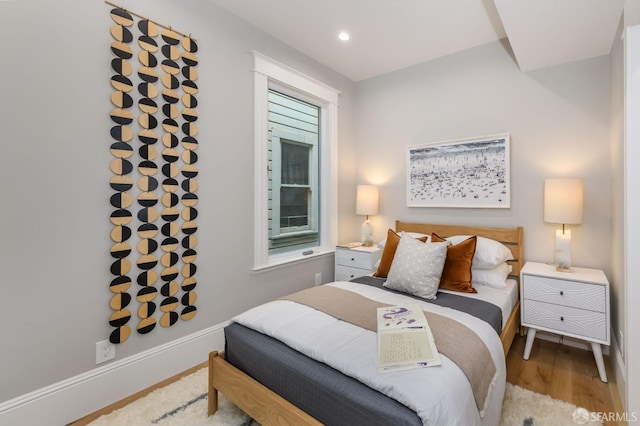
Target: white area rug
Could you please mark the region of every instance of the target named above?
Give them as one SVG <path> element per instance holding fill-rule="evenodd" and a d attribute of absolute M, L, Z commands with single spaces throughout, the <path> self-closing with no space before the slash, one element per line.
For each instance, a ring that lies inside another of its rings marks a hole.
<path fill-rule="evenodd" d="M 208 405 L 207 390 L 208 372 L 207 368 L 202 368 L 194 373 L 179 380 L 163 388 L 157 389 L 146 396 L 130 404 L 107 415 L 104 415 L 89 424 L 93 426 L 116 426 L 125 425 L 130 426 L 147 425 L 170 426 L 178 425 L 201 426 L 209 425 L 232 426 L 248 426 L 253 422 L 248 416 L 220 394 L 218 399 L 219 405 L 218 411 L 211 417 L 207 417 L 207 409 Z"/>
<path fill-rule="evenodd" d="M 172 384 L 154 391 L 145 397 L 107 415 L 102 416 L 89 425 L 93 426 L 148 425 L 171 426 L 175 425 L 204 426 L 243 426 L 256 425 L 248 416 L 219 394 L 219 409 L 213 417 L 207 417 L 207 367 L 202 369 Z M 601 423 L 588 422 L 589 415 L 586 411 L 566 402 L 555 400 L 548 396 L 535 393 L 507 383 L 501 422 L 501 426 L 552 426 L 601 425 Z"/>
<path fill-rule="evenodd" d="M 589 421 L 593 416 L 585 409 L 566 402 L 554 399 L 549 396 L 536 393 L 506 382 L 506 387 L 501 418 L 501 426 L 566 426 L 587 425 L 591 426 L 602 425 L 602 423 Z"/>

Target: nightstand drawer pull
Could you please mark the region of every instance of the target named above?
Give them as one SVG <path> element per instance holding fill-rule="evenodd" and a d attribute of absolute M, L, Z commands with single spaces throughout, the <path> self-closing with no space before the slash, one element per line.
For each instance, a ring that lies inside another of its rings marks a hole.
<path fill-rule="evenodd" d="M 562 321 L 564 321 L 564 317 L 561 316 L 560 319 Z"/>
<path fill-rule="evenodd" d="M 564 294 L 564 292 L 562 291 L 560 291 L 560 295 L 563 296 Z"/>

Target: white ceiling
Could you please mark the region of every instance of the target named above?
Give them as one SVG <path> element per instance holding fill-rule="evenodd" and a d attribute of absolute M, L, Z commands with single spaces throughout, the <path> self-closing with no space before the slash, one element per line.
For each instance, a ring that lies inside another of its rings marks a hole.
<path fill-rule="evenodd" d="M 214 3 L 354 81 L 359 81 L 504 38 L 508 38 L 521 71 L 525 71 L 608 54 L 611 49 L 624 7 L 625 0 L 209 0 Z M 343 30 L 351 33 L 351 40 L 345 43 L 337 39 L 337 34 Z"/>

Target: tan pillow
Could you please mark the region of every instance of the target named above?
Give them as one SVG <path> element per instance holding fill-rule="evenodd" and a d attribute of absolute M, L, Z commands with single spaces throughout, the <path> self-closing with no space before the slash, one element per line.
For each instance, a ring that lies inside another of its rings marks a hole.
<path fill-rule="evenodd" d="M 473 258 L 475 252 L 477 240 L 477 236 L 473 236 L 457 244 L 448 246 L 446 259 L 440 282 L 439 288 L 454 291 L 470 293 L 477 293 L 477 290 L 472 287 L 472 274 L 471 269 Z M 434 242 L 442 242 L 447 240 L 433 233 L 430 239 Z"/>
<path fill-rule="evenodd" d="M 387 277 L 396 252 L 398 244 L 400 240 L 401 236 L 391 229 L 388 229 L 387 237 L 379 265 L 376 271 L 372 276 L 377 277 L 385 278 Z M 424 237 L 418 238 L 418 240 L 425 243 L 428 237 Z"/>

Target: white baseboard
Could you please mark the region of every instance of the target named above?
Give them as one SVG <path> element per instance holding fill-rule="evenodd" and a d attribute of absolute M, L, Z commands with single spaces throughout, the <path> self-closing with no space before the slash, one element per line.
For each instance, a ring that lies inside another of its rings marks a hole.
<path fill-rule="evenodd" d="M 13 399 L 0 404 L 0 425 L 27 425 L 48 424 L 65 425 L 194 366 L 207 360 L 210 351 L 224 349 L 224 336 L 223 329 L 228 323 L 223 323 L 98 368 Z"/>
<path fill-rule="evenodd" d="M 621 350 L 615 337 L 615 334 L 612 333 L 611 346 L 612 355 L 610 357 L 611 364 L 615 381 L 624 413 L 628 411 L 627 402 L 627 380 L 626 367 Z"/>

